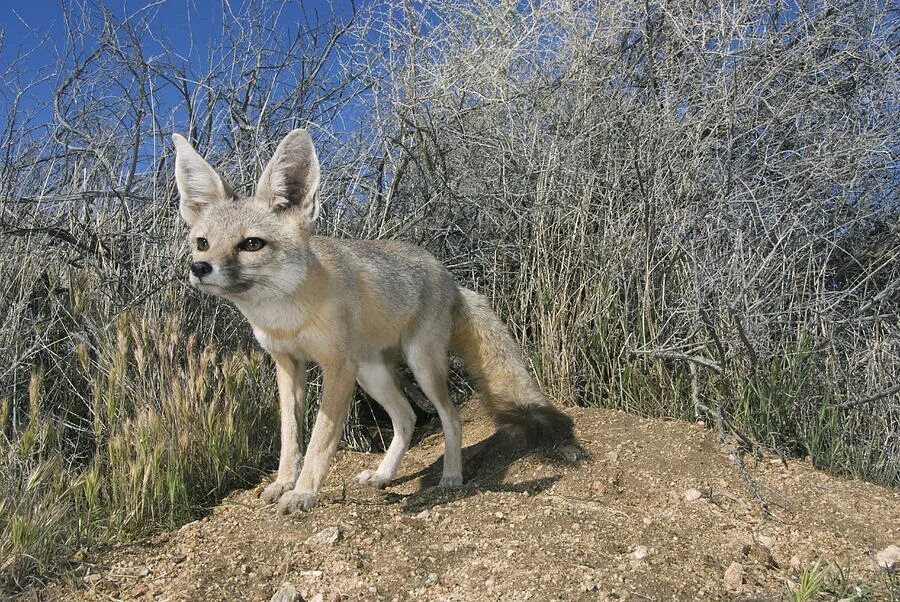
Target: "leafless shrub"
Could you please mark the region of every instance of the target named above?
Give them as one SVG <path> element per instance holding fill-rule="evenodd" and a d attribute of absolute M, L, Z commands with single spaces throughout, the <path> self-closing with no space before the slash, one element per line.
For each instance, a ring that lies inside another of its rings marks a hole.
<path fill-rule="evenodd" d="M 414 238 L 449 260 L 461 278 L 488 290 L 535 349 L 535 366 L 549 390 L 565 402 L 606 404 L 646 413 L 686 416 L 713 409 L 777 450 L 811 454 L 816 463 L 896 483 L 900 469 L 898 373 L 898 285 L 900 278 L 896 157 L 896 28 L 882 4 L 864 1 L 838 7 L 749 1 L 729 5 L 559 2 L 541 3 L 448 2 L 415 8 L 397 1 L 381 5 L 362 26 L 361 40 L 379 39 L 382 44 L 359 46 L 351 64 L 374 76 L 369 106 L 386 166 L 368 215 L 378 217 L 374 234 Z"/>

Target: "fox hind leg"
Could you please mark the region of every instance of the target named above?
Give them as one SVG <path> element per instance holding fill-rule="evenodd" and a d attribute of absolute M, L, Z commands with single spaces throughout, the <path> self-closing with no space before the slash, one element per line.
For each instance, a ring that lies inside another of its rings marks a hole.
<path fill-rule="evenodd" d="M 364 470 L 356 476 L 360 483 L 380 488 L 386 487 L 393 478 L 402 459 L 410 444 L 416 417 L 410 404 L 397 384 L 393 367 L 386 363 L 362 364 L 356 379 L 363 389 L 385 409 L 391 418 L 394 432 L 392 440 L 377 470 Z"/>
<path fill-rule="evenodd" d="M 457 410 L 449 398 L 447 383 L 448 363 L 446 345 L 437 344 L 433 337 L 423 340 L 412 341 L 405 349 L 406 360 L 420 387 L 435 407 L 439 415 L 444 433 L 445 441 L 443 474 L 440 483 L 440 487 L 453 488 L 462 486 L 461 431 L 461 423 Z"/>

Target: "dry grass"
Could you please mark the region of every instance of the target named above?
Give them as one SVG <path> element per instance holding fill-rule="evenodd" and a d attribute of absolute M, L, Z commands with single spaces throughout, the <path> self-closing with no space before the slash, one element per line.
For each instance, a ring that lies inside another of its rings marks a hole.
<path fill-rule="evenodd" d="M 158 28 L 151 9 L 124 21 L 90 4 L 69 6 L 68 41 L 49 100 L 40 105 L 46 71 L 28 71 L 15 59 L 0 72 L 0 91 L 8 101 L 0 141 L 0 279 L 6 286 L 0 305 L 0 575 L 10 589 L 59 565 L 78 547 L 184 521 L 236 485 L 252 481 L 271 464 L 275 399 L 272 373 L 236 312 L 183 286 L 185 258 L 175 206 L 169 133 L 183 131 L 245 193 L 277 140 L 293 126 L 312 130 L 325 165 L 323 234 L 408 239 L 432 249 L 463 281 L 488 293 L 522 339 L 546 390 L 563 403 L 612 406 L 643 414 L 703 419 L 784 454 L 809 456 L 824 468 L 897 486 L 900 475 L 900 303 L 900 206 L 897 195 L 897 26 L 884 4 L 863 0 L 835 7 L 744 0 L 729 5 L 655 4 L 625 0 L 606 4 L 447 2 L 415 8 L 400 1 L 371 6 L 348 23 L 302 22 L 297 36 L 277 35 L 278 19 L 297 19 L 267 3 L 228 18 L 204 63 L 155 48 L 146 33 Z M 361 445 L 363 429 L 355 422 L 347 432 Z"/>

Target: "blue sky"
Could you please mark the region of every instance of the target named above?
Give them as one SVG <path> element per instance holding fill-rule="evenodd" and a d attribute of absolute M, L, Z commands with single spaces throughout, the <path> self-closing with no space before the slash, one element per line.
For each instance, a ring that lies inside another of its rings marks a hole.
<path fill-rule="evenodd" d="M 23 81 L 32 80 L 36 74 L 46 75 L 46 79 L 32 90 L 25 103 L 43 105 L 54 89 L 67 74 L 65 70 L 57 73 L 56 62 L 67 53 L 63 4 L 73 7 L 73 14 L 78 15 L 80 5 L 97 14 L 100 8 L 107 8 L 119 17 L 148 18 L 147 35 L 143 36 L 144 50 L 150 54 L 167 50 L 175 51 L 194 65 L 202 65 L 207 57 L 209 41 L 219 37 L 224 13 L 240 14 L 253 0 L 35 0 L 31 1 L 7 0 L 0 3 L 0 30 L 3 36 L 0 51 L 0 74 L 18 57 L 19 69 L 24 69 Z M 273 7 L 282 12 L 278 22 L 286 34 L 296 27 L 304 12 L 311 17 L 328 20 L 333 6 L 339 19 L 352 15 L 352 2 L 346 0 L 275 0 Z M 7 113 L 14 91 L 0 91 L 0 117 Z M 39 119 L 50 118 L 46 108 L 39 111 Z M 355 3 L 358 9 L 368 2 L 362 0 Z"/>
<path fill-rule="evenodd" d="M 170 40 L 178 50 L 186 50 L 185 36 L 181 33 L 189 28 L 196 41 L 208 39 L 221 24 L 223 10 L 230 10 L 236 13 L 250 0 L 93 0 L 87 6 L 104 6 L 120 16 L 152 13 L 154 29 Z M 36 41 L 49 34 L 49 40 L 43 44 L 37 56 L 52 60 L 61 49 L 64 28 L 62 3 L 75 4 L 69 0 L 45 0 L 23 1 L 5 1 L 0 9 L 0 29 L 4 31 L 3 58 L 7 59 L 22 46 L 31 48 Z M 311 14 L 318 14 L 324 17 L 330 14 L 329 2 L 325 0 L 295 0 L 284 2 L 284 10 L 291 11 L 305 10 Z M 351 2 L 347 0 L 334 0 L 333 5 L 339 16 L 351 15 Z M 358 7 L 366 2 L 356 2 Z"/>

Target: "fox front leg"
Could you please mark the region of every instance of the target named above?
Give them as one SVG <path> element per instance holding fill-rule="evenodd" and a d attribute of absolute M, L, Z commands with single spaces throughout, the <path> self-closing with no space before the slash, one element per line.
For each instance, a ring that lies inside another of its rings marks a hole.
<path fill-rule="evenodd" d="M 303 421 L 305 416 L 306 361 L 279 354 L 273 355 L 276 365 L 276 379 L 279 391 L 281 452 L 276 480 L 266 487 L 260 496 L 268 505 L 277 502 L 284 493 L 294 488 L 300 469 L 302 458 L 300 451 L 300 438 L 303 434 L 298 427 L 297 414 Z"/>
<path fill-rule="evenodd" d="M 279 513 L 284 514 L 308 510 L 314 505 L 331 461 L 335 453 L 348 415 L 358 367 L 350 361 L 342 360 L 331 364 L 323 364 L 323 379 L 324 391 L 302 469 L 294 489 L 281 496 L 278 505 Z"/>

